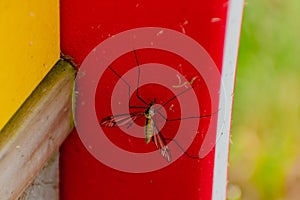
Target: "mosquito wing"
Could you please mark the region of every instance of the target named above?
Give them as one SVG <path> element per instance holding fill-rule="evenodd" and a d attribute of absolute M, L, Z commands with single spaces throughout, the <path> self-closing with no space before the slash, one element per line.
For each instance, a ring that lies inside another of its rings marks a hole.
<path fill-rule="evenodd" d="M 100 125 L 106 127 L 110 127 L 108 128 L 119 126 L 126 126 L 130 127 L 133 123 L 133 121 L 138 120 L 136 119 L 140 118 L 144 116 L 144 113 L 142 112 L 133 112 L 135 113 L 126 114 L 122 114 L 110 116 L 106 117 L 101 120 Z"/>
<path fill-rule="evenodd" d="M 171 162 L 172 159 L 170 150 L 169 149 L 164 138 L 161 133 L 161 132 L 158 131 L 157 127 L 154 128 L 155 132 L 152 138 L 154 143 L 155 143 L 156 147 L 159 149 L 161 155 L 164 157 L 167 162 Z"/>

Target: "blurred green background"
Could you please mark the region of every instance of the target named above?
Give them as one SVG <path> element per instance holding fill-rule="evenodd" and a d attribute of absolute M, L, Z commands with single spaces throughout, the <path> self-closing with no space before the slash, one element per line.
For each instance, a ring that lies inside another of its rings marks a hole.
<path fill-rule="evenodd" d="M 234 99 L 231 146 L 230 147 L 230 158 L 228 192 L 228 199 L 254 200 L 258 199 L 269 200 L 295 200 L 300 199 L 300 40 L 300 0 L 283 1 L 277 0 L 249 0 L 245 4 L 240 44 Z"/>

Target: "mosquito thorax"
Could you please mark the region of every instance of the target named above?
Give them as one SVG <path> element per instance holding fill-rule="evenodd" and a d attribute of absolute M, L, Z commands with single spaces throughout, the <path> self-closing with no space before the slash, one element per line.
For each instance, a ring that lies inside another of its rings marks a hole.
<path fill-rule="evenodd" d="M 166 110 L 161 104 L 157 104 L 155 98 L 154 100 L 150 102 L 149 107 L 145 110 L 144 114 L 146 118 L 151 119 L 155 119 L 156 124 L 160 131 L 164 125 L 166 121 L 167 114 Z"/>
<path fill-rule="evenodd" d="M 155 111 L 153 107 L 154 106 L 150 106 L 149 111 L 149 117 L 151 117 L 151 118 L 155 115 Z"/>
<path fill-rule="evenodd" d="M 155 111 L 153 106 L 154 106 L 155 101 L 152 101 L 149 106 L 146 110 L 144 114 L 145 114 L 145 117 L 150 119 L 155 115 Z"/>

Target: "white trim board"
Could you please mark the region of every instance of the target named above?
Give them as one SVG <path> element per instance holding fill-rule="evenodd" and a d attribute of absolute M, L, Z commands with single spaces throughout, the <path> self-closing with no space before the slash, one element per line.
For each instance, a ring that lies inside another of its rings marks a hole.
<path fill-rule="evenodd" d="M 221 137 L 216 137 L 215 157 L 212 196 L 212 200 L 225 200 L 227 192 L 227 174 L 228 160 L 229 148 L 230 134 L 231 122 L 232 106 L 235 77 L 236 65 L 239 43 L 240 34 L 243 11 L 244 4 L 244 0 L 231 0 L 229 3 L 228 13 L 226 26 L 225 41 L 224 46 L 223 63 L 222 74 L 221 78 L 224 90 L 221 88 L 220 97 L 220 105 L 226 108 L 225 119 L 223 115 L 218 118 L 218 126 L 217 130 L 223 131 Z"/>

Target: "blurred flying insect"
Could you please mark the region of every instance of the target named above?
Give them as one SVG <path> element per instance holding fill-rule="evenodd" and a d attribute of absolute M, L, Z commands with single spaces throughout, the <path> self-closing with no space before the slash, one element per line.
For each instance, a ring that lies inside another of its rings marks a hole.
<path fill-rule="evenodd" d="M 135 121 L 144 117 L 145 119 L 144 131 L 146 144 L 148 144 L 152 141 L 162 156 L 167 162 L 171 162 L 172 158 L 171 153 L 166 141 L 169 140 L 174 141 L 177 146 L 182 150 L 185 155 L 191 158 L 200 158 L 197 156 L 192 156 L 185 152 L 185 150 L 175 140 L 163 137 L 156 124 L 155 115 L 159 114 L 166 122 L 189 119 L 198 118 L 210 117 L 212 115 L 193 116 L 181 118 L 169 119 L 164 116 L 159 110 L 164 107 L 171 102 L 177 97 L 187 92 L 193 88 L 191 86 L 197 77 L 194 77 L 191 81 L 186 83 L 182 87 L 190 84 L 190 87 L 185 88 L 184 90 L 173 96 L 162 104 L 161 103 L 162 107 L 155 109 L 154 106 L 156 102 L 156 98 L 149 103 L 142 98 L 139 94 L 140 74 L 140 68 L 136 52 L 137 51 L 133 50 L 135 57 L 135 59 L 138 69 L 137 83 L 135 95 L 145 106 L 132 106 L 130 103 L 130 93 L 131 87 L 129 83 L 124 79 L 110 66 L 108 68 L 126 84 L 128 88 L 128 103 L 130 109 L 137 108 L 143 108 L 145 111 L 137 112 L 132 112 L 125 114 L 119 114 L 102 118 L 100 122 L 100 126 L 111 128 L 116 127 L 127 126 L 128 129 Z"/>

